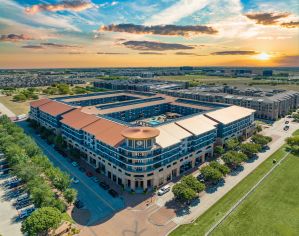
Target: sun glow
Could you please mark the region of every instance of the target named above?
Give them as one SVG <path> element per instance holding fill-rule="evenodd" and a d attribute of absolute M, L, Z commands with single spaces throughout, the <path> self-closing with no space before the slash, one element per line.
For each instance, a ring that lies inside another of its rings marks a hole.
<path fill-rule="evenodd" d="M 257 55 L 257 59 L 260 60 L 269 60 L 270 59 L 270 55 L 266 53 L 261 53 Z"/>

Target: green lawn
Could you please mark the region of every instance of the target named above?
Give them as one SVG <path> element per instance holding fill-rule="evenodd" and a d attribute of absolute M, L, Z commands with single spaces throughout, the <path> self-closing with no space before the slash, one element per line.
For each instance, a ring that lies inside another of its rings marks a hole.
<path fill-rule="evenodd" d="M 257 235 L 269 236 L 276 235 L 299 235 L 299 189 L 298 185 L 299 175 L 299 158 L 289 155 L 284 161 L 248 198 L 238 207 L 236 211 L 223 222 L 213 233 L 213 235 L 226 235 L 230 236 L 237 235 Z M 272 159 L 280 160 L 286 152 L 283 146 L 264 162 L 253 172 L 221 199 L 205 213 L 197 219 L 194 223 L 181 226 L 169 235 L 174 236 L 185 236 L 202 235 L 215 223 L 260 179 L 273 166 Z"/>
<path fill-rule="evenodd" d="M 216 229 L 212 235 L 218 236 L 223 235 L 273 235 L 280 235 L 285 236 L 290 235 L 299 235 L 299 186 L 298 182 L 299 178 L 299 157 L 297 156 L 289 155 L 273 173 L 263 182 L 261 184 L 255 192 L 254 192 Z"/>

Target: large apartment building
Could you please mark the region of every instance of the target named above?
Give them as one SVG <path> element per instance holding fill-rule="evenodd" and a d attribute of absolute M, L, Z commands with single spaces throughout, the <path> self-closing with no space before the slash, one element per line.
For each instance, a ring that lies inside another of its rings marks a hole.
<path fill-rule="evenodd" d="M 35 120 L 41 124 L 57 133 L 61 133 L 68 146 L 78 149 L 83 159 L 92 166 L 110 179 L 128 190 L 141 191 L 162 185 L 183 174 L 188 170 L 199 166 L 213 155 L 214 146 L 223 144 L 228 138 L 242 136 L 247 137 L 251 135 L 254 127 L 254 110 L 225 104 L 213 103 L 177 98 L 158 94 L 118 92 L 114 91 L 84 95 L 73 96 L 51 99 L 42 99 L 31 103 L 30 118 Z"/>
<path fill-rule="evenodd" d="M 189 89 L 169 90 L 165 89 L 158 91 L 160 92 L 169 95 L 183 98 L 192 99 L 200 101 L 215 102 L 231 104 L 248 108 L 256 110 L 255 117 L 257 118 L 269 120 L 276 120 L 286 115 L 299 107 L 299 92 L 294 91 L 278 90 L 254 88 L 242 88 L 227 86 L 201 86 Z"/>

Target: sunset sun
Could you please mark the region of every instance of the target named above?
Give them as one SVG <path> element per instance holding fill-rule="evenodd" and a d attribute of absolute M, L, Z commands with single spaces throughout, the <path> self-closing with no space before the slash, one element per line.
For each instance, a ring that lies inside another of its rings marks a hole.
<path fill-rule="evenodd" d="M 266 53 L 261 53 L 257 55 L 257 59 L 260 60 L 269 60 L 270 59 L 270 55 Z"/>

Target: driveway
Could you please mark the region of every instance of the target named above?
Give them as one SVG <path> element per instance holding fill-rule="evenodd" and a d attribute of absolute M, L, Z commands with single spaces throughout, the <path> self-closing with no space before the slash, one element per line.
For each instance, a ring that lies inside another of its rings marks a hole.
<path fill-rule="evenodd" d="M 92 225 L 96 223 L 96 222 L 108 220 L 111 217 L 117 212 L 124 207 L 124 201 L 120 198 L 114 198 L 108 194 L 108 192 L 99 187 L 98 183 L 93 182 L 86 174 L 79 171 L 78 167 L 74 167 L 64 157 L 54 150 L 54 148 L 50 145 L 49 145 L 29 127 L 27 122 L 19 122 L 18 124 L 24 129 L 27 134 L 31 136 L 42 149 L 44 153 L 54 165 L 58 167 L 62 170 L 77 178 L 80 182 L 76 184 L 72 184 L 72 187 L 78 191 L 78 199 L 82 200 L 85 204 L 84 208 L 88 210 L 90 214 L 90 217 L 87 221 L 87 225 Z M 85 221 L 79 220 L 78 224 L 79 224 Z"/>

